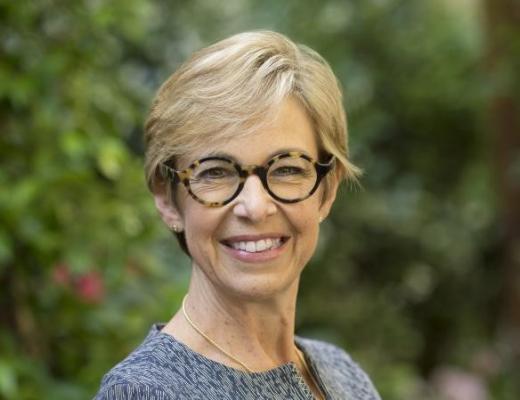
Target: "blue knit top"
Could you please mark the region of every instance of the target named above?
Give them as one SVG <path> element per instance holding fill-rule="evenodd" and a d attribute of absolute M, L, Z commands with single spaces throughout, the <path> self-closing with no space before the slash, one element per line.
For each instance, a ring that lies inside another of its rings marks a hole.
<path fill-rule="evenodd" d="M 241 399 L 256 400 L 278 399 L 291 400 L 313 400 L 313 395 L 294 363 L 288 363 L 264 372 L 249 373 L 238 370 L 209 359 L 194 351 L 168 334 L 160 332 L 164 325 L 154 324 L 144 341 L 128 357 L 118 364 L 103 377 L 100 389 L 94 400 L 199 400 L 237 400 Z M 311 370 L 327 400 L 347 399 L 352 400 L 381 400 L 368 377 L 352 359 L 342 350 L 335 346 L 319 341 L 296 337 L 295 341 L 298 348 L 302 351 Z"/>

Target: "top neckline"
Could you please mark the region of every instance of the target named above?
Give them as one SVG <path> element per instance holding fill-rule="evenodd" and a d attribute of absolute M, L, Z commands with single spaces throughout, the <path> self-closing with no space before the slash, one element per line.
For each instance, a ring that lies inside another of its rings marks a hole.
<path fill-rule="evenodd" d="M 149 334 L 165 340 L 182 349 L 205 364 L 224 369 L 234 374 L 255 376 L 270 375 L 283 371 L 289 371 L 298 375 L 301 375 L 296 365 L 293 361 L 288 362 L 267 370 L 250 372 L 241 370 L 227 365 L 209 358 L 200 353 L 197 352 L 187 345 L 168 333 L 162 332 L 162 328 L 166 325 L 159 323 L 154 323 Z M 307 351 L 301 342 L 299 337 L 295 336 L 295 344 L 297 349 L 301 351 L 310 368 L 312 373 L 316 376 L 317 374 L 314 365 L 310 359 Z"/>

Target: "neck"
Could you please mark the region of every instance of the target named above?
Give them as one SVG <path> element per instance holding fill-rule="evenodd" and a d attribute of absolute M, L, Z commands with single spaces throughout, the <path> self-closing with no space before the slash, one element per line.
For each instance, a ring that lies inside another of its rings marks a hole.
<path fill-rule="evenodd" d="M 231 354 L 252 370 L 257 371 L 269 369 L 291 361 L 297 361 L 294 342 L 294 325 L 297 289 L 297 282 L 285 291 L 269 297 L 260 299 L 247 295 L 225 292 L 215 287 L 198 269 L 194 268 L 185 305 L 186 312 L 194 325 L 227 352 Z M 164 329 L 196 351 L 211 359 L 238 368 L 243 368 L 228 357 L 201 335 L 196 332 L 183 315 L 182 312 L 178 312 Z"/>

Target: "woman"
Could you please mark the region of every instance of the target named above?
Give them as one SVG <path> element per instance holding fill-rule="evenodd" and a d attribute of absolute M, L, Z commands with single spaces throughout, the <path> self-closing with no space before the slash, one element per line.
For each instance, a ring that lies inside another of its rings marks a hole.
<path fill-rule="evenodd" d="M 164 222 L 176 235 L 182 247 L 192 260 L 192 274 L 188 292 L 180 309 L 167 324 L 154 326 L 143 343 L 104 377 L 98 399 L 380 399 L 369 379 L 345 352 L 330 344 L 296 337 L 294 331 L 296 301 L 300 274 L 315 250 L 320 224 L 327 216 L 335 198 L 338 185 L 342 179 L 354 179 L 359 171 L 347 160 L 346 127 L 340 90 L 328 64 L 315 52 L 274 32 L 251 32 L 233 36 L 198 52 L 163 84 L 154 101 L 145 127 L 147 180 L 158 210 Z"/>

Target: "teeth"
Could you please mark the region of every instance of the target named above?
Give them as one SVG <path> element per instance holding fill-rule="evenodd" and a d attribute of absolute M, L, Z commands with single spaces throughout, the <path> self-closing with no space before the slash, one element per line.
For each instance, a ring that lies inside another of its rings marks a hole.
<path fill-rule="evenodd" d="M 265 240 L 261 240 L 257 242 L 256 247 L 256 251 L 263 251 L 267 249 L 267 245 Z"/>
<path fill-rule="evenodd" d="M 247 242 L 246 245 L 246 251 L 249 252 L 255 252 L 256 250 L 256 243 L 254 242 Z"/>
<path fill-rule="evenodd" d="M 250 253 L 259 252 L 272 249 L 277 248 L 281 246 L 281 238 L 269 238 L 256 241 L 245 241 L 235 242 L 231 243 L 231 247 L 235 249 L 250 252 Z"/>

